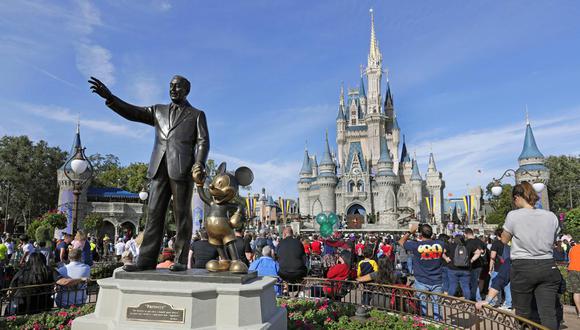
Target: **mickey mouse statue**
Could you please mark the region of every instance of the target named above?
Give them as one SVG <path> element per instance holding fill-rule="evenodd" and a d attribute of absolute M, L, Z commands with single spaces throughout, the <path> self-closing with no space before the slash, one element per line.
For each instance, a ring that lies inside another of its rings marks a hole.
<path fill-rule="evenodd" d="M 237 203 L 232 202 L 234 198 L 238 195 L 239 186 L 247 186 L 253 182 L 253 173 L 248 167 L 239 167 L 234 174 L 226 172 L 226 163 L 221 163 L 218 168 L 217 172 L 209 186 L 208 190 L 204 189 L 203 182 L 199 180 L 195 180 L 198 193 L 205 204 L 209 205 L 209 211 L 205 219 L 205 228 L 208 234 L 210 244 L 216 246 L 220 259 L 207 262 L 206 269 L 211 272 L 229 271 L 233 273 L 244 274 L 248 272 L 247 266 L 239 258 L 238 252 L 235 243 L 235 239 L 234 229 L 244 228 L 244 207 Z"/>

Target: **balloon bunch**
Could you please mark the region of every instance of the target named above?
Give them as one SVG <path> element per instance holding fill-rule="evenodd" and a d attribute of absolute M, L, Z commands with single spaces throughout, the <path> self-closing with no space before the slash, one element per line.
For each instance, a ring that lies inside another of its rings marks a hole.
<path fill-rule="evenodd" d="M 333 234 L 334 230 L 334 225 L 339 221 L 338 217 L 335 213 L 331 212 L 327 214 L 323 213 L 319 213 L 316 217 L 316 221 L 320 226 L 320 232 L 321 236 L 326 238 L 331 236 Z"/>

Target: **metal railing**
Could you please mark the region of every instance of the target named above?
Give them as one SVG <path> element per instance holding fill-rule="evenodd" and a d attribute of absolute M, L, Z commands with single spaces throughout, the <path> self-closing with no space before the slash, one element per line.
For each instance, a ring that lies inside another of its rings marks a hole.
<path fill-rule="evenodd" d="M 76 306 L 96 303 L 99 287 L 95 280 L 90 280 L 71 286 L 62 286 L 55 283 L 48 284 L 24 286 L 0 290 L 0 317 L 5 317 L 15 315 L 22 315 L 39 313 L 61 308 L 66 308 L 72 306 Z"/>
<path fill-rule="evenodd" d="M 510 329 L 546 329 L 540 325 L 506 311 L 486 306 L 480 310 L 476 309 L 474 302 L 446 295 L 418 290 L 406 286 L 386 285 L 370 283 L 361 283 L 353 281 L 337 281 L 318 278 L 305 278 L 302 282 L 298 283 L 281 282 L 275 286 L 279 297 L 298 299 L 310 299 L 327 298 L 336 302 L 368 307 L 403 315 L 420 316 L 427 321 L 453 329 L 475 329 L 479 330 Z M 90 280 L 71 287 L 50 284 L 27 286 L 0 290 L 0 317 L 38 313 L 66 307 L 97 303 L 99 287 L 96 281 Z"/>
<path fill-rule="evenodd" d="M 420 316 L 432 323 L 455 329 L 546 329 L 542 326 L 529 320 L 520 317 L 510 312 L 487 306 L 480 310 L 476 309 L 475 302 L 442 294 L 418 290 L 405 286 L 385 285 L 370 283 L 363 283 L 351 281 L 335 281 L 317 278 L 306 278 L 300 283 L 280 283 L 281 297 L 303 299 L 327 298 L 337 302 L 369 307 L 398 314 Z"/>

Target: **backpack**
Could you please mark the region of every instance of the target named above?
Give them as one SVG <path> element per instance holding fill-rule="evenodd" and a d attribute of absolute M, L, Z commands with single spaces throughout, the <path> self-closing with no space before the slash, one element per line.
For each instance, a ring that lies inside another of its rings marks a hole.
<path fill-rule="evenodd" d="M 469 267 L 470 263 L 469 253 L 465 245 L 461 242 L 462 243 L 458 243 L 454 253 L 453 262 L 453 266 L 458 267 L 464 268 Z"/>
<path fill-rule="evenodd" d="M 511 249 L 509 245 L 505 244 L 503 248 L 502 254 L 499 259 L 500 263 L 503 264 L 507 261 L 506 260 L 510 259 L 510 253 Z"/>

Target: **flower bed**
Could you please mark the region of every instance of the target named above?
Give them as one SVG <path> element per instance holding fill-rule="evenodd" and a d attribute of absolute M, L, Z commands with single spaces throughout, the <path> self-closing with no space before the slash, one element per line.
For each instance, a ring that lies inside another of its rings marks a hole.
<path fill-rule="evenodd" d="M 278 306 L 286 308 L 288 317 L 288 329 L 311 329 L 350 330 L 393 329 L 405 330 L 408 329 L 441 329 L 441 327 L 427 323 L 421 318 L 417 316 L 403 316 L 378 310 L 371 310 L 369 314 L 369 318 L 365 320 L 356 320 L 351 317 L 355 315 L 355 306 L 350 304 L 336 303 L 326 299 L 307 300 L 299 299 L 278 299 Z"/>
<path fill-rule="evenodd" d="M 0 320 L 0 329 L 13 330 L 66 330 L 71 329 L 72 322 L 77 317 L 85 315 L 93 312 L 95 307 L 94 303 L 77 307 L 71 307 L 66 309 L 62 309 L 30 315 L 10 316 Z"/>

